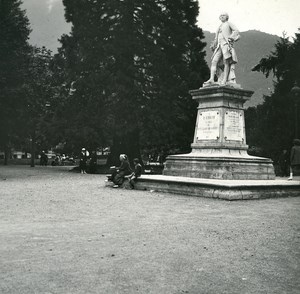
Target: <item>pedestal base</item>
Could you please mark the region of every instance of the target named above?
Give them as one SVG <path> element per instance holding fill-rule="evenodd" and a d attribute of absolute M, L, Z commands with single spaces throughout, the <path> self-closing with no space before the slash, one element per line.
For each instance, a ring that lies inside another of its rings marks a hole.
<path fill-rule="evenodd" d="M 191 144 L 192 152 L 188 154 L 172 155 L 167 157 L 163 174 L 167 176 L 173 176 L 210 179 L 235 180 L 273 180 L 275 177 L 274 169 L 271 159 L 259 157 L 251 156 L 247 154 L 248 145 L 246 143 L 246 137 L 244 115 L 244 102 L 248 100 L 254 92 L 239 88 L 235 88 L 227 86 L 212 86 L 190 91 L 191 96 L 198 102 L 198 111 L 193 143 Z"/>
<path fill-rule="evenodd" d="M 203 153 L 193 152 L 188 154 L 172 155 L 167 157 L 163 174 L 167 176 L 175 176 L 197 178 L 233 180 L 271 180 L 275 179 L 274 168 L 270 159 L 266 158 L 243 155 L 239 156 L 227 154 L 223 152 L 207 154 Z"/>
<path fill-rule="evenodd" d="M 281 180 L 258 181 L 252 180 L 223 180 L 201 179 L 182 177 L 178 177 L 158 175 L 147 176 L 143 175 L 136 183 L 135 189 L 170 193 L 175 194 L 218 199 L 229 200 L 242 200 L 261 199 L 283 197 L 293 197 L 300 196 L 300 178 L 290 181 L 285 179 Z"/>

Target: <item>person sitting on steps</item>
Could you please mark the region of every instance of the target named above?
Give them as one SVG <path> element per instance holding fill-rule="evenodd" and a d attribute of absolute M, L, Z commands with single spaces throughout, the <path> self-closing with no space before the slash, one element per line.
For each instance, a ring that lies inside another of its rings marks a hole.
<path fill-rule="evenodd" d="M 113 188 L 117 188 L 121 186 L 123 183 L 126 175 L 130 175 L 132 172 L 127 155 L 125 154 L 121 154 L 119 157 L 121 164 L 119 167 L 111 167 L 113 170 L 110 180 L 112 180 L 114 184 Z"/>
<path fill-rule="evenodd" d="M 125 177 L 128 178 L 129 182 L 131 188 L 134 189 L 134 185 L 137 180 L 137 178 L 141 176 L 142 172 L 142 167 L 140 163 L 139 164 L 139 159 L 137 158 L 136 157 L 133 161 L 135 166 L 134 167 L 134 172 L 128 176 Z"/>

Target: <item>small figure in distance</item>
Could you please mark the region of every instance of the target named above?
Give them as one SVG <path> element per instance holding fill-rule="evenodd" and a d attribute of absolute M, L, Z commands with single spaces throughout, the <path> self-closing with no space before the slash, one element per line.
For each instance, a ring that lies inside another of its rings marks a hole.
<path fill-rule="evenodd" d="M 89 154 L 89 152 L 83 147 L 80 154 L 80 158 L 79 167 L 80 171 L 82 174 L 86 174 L 87 162 Z"/>
<path fill-rule="evenodd" d="M 134 185 L 137 180 L 137 178 L 141 176 L 142 172 L 142 167 L 140 163 L 139 164 L 139 160 L 140 159 L 136 158 L 133 160 L 134 164 L 134 172 L 128 176 L 127 177 L 129 181 L 130 186 L 133 190 L 134 189 Z"/>
<path fill-rule="evenodd" d="M 300 168 L 300 140 L 298 139 L 294 139 L 293 144 L 294 142 L 294 145 L 291 150 L 290 161 L 290 176 L 288 179 L 288 180 L 292 180 L 293 178 L 293 174 L 296 169 L 299 170 Z"/>
<path fill-rule="evenodd" d="M 240 39 L 240 35 L 238 29 L 232 23 L 228 22 L 229 17 L 228 13 L 223 12 L 220 16 L 221 24 L 217 30 L 214 41 L 210 47 L 213 52 L 211 65 L 210 72 L 210 77 L 208 81 L 204 82 L 203 86 L 217 85 L 236 84 L 235 68 L 235 64 L 238 62 L 235 50 L 233 47 L 234 42 Z M 214 80 L 216 74 L 218 78 L 217 84 Z"/>
<path fill-rule="evenodd" d="M 121 164 L 118 168 L 114 166 L 110 168 L 113 170 L 112 174 L 110 178 L 113 182 L 114 184 L 113 188 L 117 188 L 123 184 L 124 180 L 126 175 L 130 175 L 132 172 L 127 155 L 125 154 L 121 154 L 119 157 Z"/>
<path fill-rule="evenodd" d="M 61 165 L 61 160 L 59 155 L 56 155 L 54 160 L 52 161 L 51 165 L 53 166 L 57 166 Z"/>

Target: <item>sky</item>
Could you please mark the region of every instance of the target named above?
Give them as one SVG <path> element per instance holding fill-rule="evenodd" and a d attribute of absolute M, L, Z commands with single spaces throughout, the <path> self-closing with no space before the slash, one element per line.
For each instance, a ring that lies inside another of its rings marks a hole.
<path fill-rule="evenodd" d="M 219 23 L 219 15 L 223 12 L 227 12 L 229 15 L 229 21 L 233 22 L 240 31 L 257 30 L 271 34 L 281 36 L 282 36 L 285 31 L 288 37 L 293 37 L 298 28 L 300 28 L 300 0 L 199 0 L 200 11 L 198 19 L 198 25 L 204 30 L 215 32 Z"/>
<path fill-rule="evenodd" d="M 26 14 L 29 19 L 32 31 L 29 40 L 31 44 L 41 46 L 45 46 L 54 52 L 56 52 L 60 44 L 58 41 L 62 34 L 70 32 L 71 25 L 65 21 L 64 14 L 64 7 L 61 0 L 23 0 L 23 8 L 26 9 Z"/>
<path fill-rule="evenodd" d="M 282 36 L 283 32 L 292 37 L 300 26 L 300 0 L 199 0 L 200 10 L 198 21 L 198 25 L 204 30 L 214 32 L 218 26 L 219 22 L 219 15 L 223 12 L 227 12 L 230 17 L 230 21 L 234 23 L 240 31 L 257 30 L 275 35 Z M 34 45 L 45 46 L 55 52 L 59 44 L 58 40 L 63 33 L 69 33 L 71 25 L 66 23 L 64 19 L 64 8 L 61 0 L 23 0 L 23 6 L 27 11 L 27 15 L 31 24 L 32 32 L 30 38 L 30 42 Z M 152 0 L 143 0 L 147 2 Z"/>

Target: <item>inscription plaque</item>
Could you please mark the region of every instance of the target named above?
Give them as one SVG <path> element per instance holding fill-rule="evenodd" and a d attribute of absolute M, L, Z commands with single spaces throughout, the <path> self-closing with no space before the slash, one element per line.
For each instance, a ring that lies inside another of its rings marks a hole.
<path fill-rule="evenodd" d="M 239 141 L 243 141 L 245 140 L 244 135 L 244 119 L 243 115 L 241 111 L 226 111 L 225 113 L 224 126 L 224 139 L 227 140 Z"/>
<path fill-rule="evenodd" d="M 217 140 L 220 136 L 220 112 L 218 111 L 202 111 L 204 112 L 199 112 L 198 117 L 198 123 L 196 135 L 196 139 L 197 141 L 202 140 Z"/>

